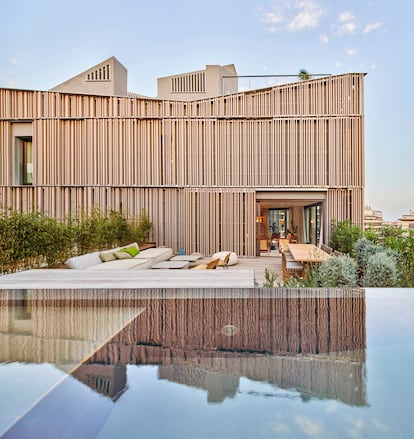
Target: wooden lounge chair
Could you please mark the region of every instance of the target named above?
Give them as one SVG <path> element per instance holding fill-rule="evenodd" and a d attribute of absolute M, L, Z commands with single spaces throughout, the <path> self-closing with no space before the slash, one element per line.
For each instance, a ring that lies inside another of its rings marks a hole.
<path fill-rule="evenodd" d="M 228 268 L 229 260 L 230 260 L 231 252 L 228 252 L 223 259 L 219 259 L 219 261 L 217 265 L 218 267 L 222 267 L 223 269 Z"/>
<path fill-rule="evenodd" d="M 200 270 L 205 269 L 216 269 L 217 266 L 220 260 L 219 258 L 213 258 L 215 259 L 211 259 L 207 264 L 200 264 L 192 268 L 193 270 L 196 269 Z"/>

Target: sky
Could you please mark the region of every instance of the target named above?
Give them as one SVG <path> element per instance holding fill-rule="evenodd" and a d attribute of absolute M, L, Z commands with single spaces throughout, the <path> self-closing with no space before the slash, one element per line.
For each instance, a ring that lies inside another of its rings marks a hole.
<path fill-rule="evenodd" d="M 385 220 L 395 220 L 414 208 L 414 152 L 412 134 L 414 119 L 411 107 L 414 93 L 409 77 L 414 65 L 413 49 L 414 43 L 414 2 L 410 0 L 175 0 L 91 0 L 87 1 L 37 0 L 0 0 L 0 15 L 2 22 L 0 29 L 0 87 L 42 90 L 47 90 L 112 56 L 116 57 L 128 70 L 128 91 L 155 97 L 158 77 L 203 69 L 206 64 L 235 64 L 238 75 L 296 75 L 302 67 L 312 74 L 340 74 L 352 72 L 367 72 L 365 79 L 365 204 L 382 211 Z M 268 85 L 252 79 L 241 87 L 254 88 Z"/>

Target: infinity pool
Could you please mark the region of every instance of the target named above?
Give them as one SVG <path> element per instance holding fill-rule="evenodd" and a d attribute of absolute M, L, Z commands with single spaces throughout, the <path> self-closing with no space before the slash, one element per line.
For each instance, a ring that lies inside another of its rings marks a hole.
<path fill-rule="evenodd" d="M 0 433 L 4 438 L 223 438 L 391 438 L 414 438 L 414 377 L 414 291 L 409 289 L 353 290 L 236 289 L 160 290 L 0 290 Z"/>

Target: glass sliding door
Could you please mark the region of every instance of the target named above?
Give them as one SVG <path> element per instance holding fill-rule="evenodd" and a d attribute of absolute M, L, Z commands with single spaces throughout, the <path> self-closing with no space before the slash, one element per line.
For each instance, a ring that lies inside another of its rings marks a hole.
<path fill-rule="evenodd" d="M 306 243 L 310 243 L 315 245 L 319 245 L 320 240 L 321 226 L 321 203 L 320 203 L 304 207 L 304 235 Z"/>

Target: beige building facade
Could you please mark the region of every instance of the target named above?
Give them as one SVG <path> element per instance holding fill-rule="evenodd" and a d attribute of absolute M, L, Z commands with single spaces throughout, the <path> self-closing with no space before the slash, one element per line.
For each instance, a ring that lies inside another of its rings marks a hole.
<path fill-rule="evenodd" d="M 49 91 L 55 92 L 85 94 L 116 96 L 127 96 L 127 70 L 115 57 L 111 57 L 95 66 L 56 86 Z"/>
<path fill-rule="evenodd" d="M 190 101 L 219 96 L 238 92 L 238 83 L 236 67 L 232 64 L 223 66 L 217 65 L 206 65 L 206 69 L 197 71 L 160 78 L 157 79 L 158 91 L 158 98 L 161 99 Z"/>
<path fill-rule="evenodd" d="M 98 207 L 105 211 L 120 210 L 128 217 L 135 217 L 145 207 L 154 225 L 152 238 L 160 245 L 208 255 L 220 250 L 231 250 L 240 255 L 257 255 L 259 240 L 294 234 L 300 242 L 327 243 L 331 221 L 351 220 L 355 224 L 363 226 L 364 187 L 364 73 L 351 73 L 244 92 L 239 92 L 189 101 L 185 100 L 137 98 L 112 92 L 100 95 L 89 92 L 0 89 L 0 191 L 0 205 L 27 212 L 37 210 L 63 220 L 68 216 Z M 82 74 L 84 79 L 98 70 L 94 68 Z"/>

